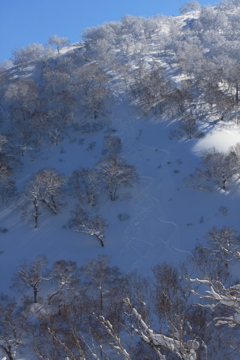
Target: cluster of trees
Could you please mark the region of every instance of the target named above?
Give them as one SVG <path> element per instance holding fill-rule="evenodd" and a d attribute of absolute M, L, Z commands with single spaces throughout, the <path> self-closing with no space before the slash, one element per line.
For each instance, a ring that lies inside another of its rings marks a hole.
<path fill-rule="evenodd" d="M 69 223 L 70 228 L 74 229 L 75 231 L 89 234 L 96 237 L 100 242 L 101 246 L 104 246 L 103 235 L 107 225 L 104 219 L 97 215 L 92 216 L 87 209 L 95 207 L 97 203 L 99 193 L 101 193 L 101 189 L 105 189 L 107 192 L 111 201 L 117 201 L 117 192 L 120 187 L 130 187 L 135 183 L 139 181 L 135 166 L 127 164 L 125 160 L 118 156 L 122 148 L 121 140 L 118 136 L 112 135 L 107 135 L 104 139 L 103 153 L 104 157 L 100 160 L 98 162 L 95 167 L 91 169 L 79 168 L 72 173 L 70 180 L 70 185 L 73 192 L 77 197 L 79 202 L 71 212 L 71 219 Z"/>
<path fill-rule="evenodd" d="M 82 35 L 84 40 L 64 55 L 60 56 L 60 49 L 68 44 L 68 40 L 54 35 L 49 38 L 48 44 L 57 48 L 58 56 L 54 55 L 41 45 L 37 44 L 30 45 L 24 49 L 16 49 L 13 54 L 13 63 L 24 69 L 28 63 L 34 60 L 37 71 L 32 78 L 24 76 L 12 78 L 5 70 L 1 75 L 3 97 L 1 101 L 2 117 L 14 123 L 11 129 L 16 129 L 15 135 L 21 138 L 21 143 L 40 143 L 47 139 L 57 144 L 72 121 L 78 122 L 88 117 L 95 119 L 104 114 L 106 101 L 109 97 L 109 86 L 112 80 L 122 83 L 134 104 L 145 114 L 150 114 L 160 119 L 179 120 L 181 136 L 195 137 L 199 135 L 198 124 L 202 121 L 206 122 L 214 120 L 238 120 L 239 84 L 240 65 L 238 53 L 239 43 L 239 31 L 238 16 L 240 9 L 238 1 L 230 1 L 221 3 L 214 7 L 200 7 L 196 1 L 186 2 L 179 11 L 183 13 L 198 9 L 198 15 L 182 26 L 181 20 L 173 17 L 155 16 L 149 19 L 125 15 L 120 22 L 109 22 L 97 27 L 85 29 Z M 153 60 L 148 62 L 148 56 L 151 52 Z M 177 75 L 184 76 L 184 80 L 180 82 Z M 116 93 L 115 87 L 112 93 Z"/>
<path fill-rule="evenodd" d="M 233 228 L 223 227 L 219 229 L 213 227 L 206 236 L 208 246 L 197 244 L 187 262 L 178 267 L 166 263 L 158 264 L 152 268 L 152 276 L 146 277 L 136 273 L 124 274 L 116 267 L 110 265 L 110 259 L 104 255 L 92 260 L 87 261 L 80 267 L 73 261 L 60 260 L 53 263 L 50 268 L 45 256 L 38 256 L 31 262 L 24 261 L 17 269 L 12 280 L 12 288 L 25 294 L 19 302 L 2 294 L 0 301 L 0 352 L 10 360 L 14 360 L 14 353 L 19 349 L 30 351 L 36 359 L 108 359 L 140 360 L 149 359 L 155 360 L 176 359 L 185 360 L 218 359 L 231 360 L 239 355 L 239 280 L 231 278 L 231 266 L 239 261 L 239 235 Z"/>
<path fill-rule="evenodd" d="M 9 155 L 8 140 L 6 136 L 0 135 L 0 194 L 2 203 L 7 203 L 10 198 L 16 193 L 16 189 L 15 184 L 13 177 L 13 172 L 12 167 L 14 163 L 14 159 L 13 157 Z"/>
<path fill-rule="evenodd" d="M 187 186 L 202 189 L 207 191 L 211 191 L 212 186 L 207 185 L 210 183 L 215 186 L 221 189 L 225 190 L 228 183 L 232 180 L 238 181 L 240 174 L 240 143 L 238 143 L 234 146 L 230 147 L 226 153 L 218 151 L 214 148 L 203 151 L 202 156 L 202 161 L 203 168 L 196 168 L 194 173 L 189 175 L 188 177 L 184 179 Z"/>
<path fill-rule="evenodd" d="M 58 54 L 63 47 L 67 46 L 70 42 L 67 38 L 63 37 L 59 37 L 58 35 L 52 35 L 51 37 L 50 35 L 48 42 L 47 42 L 45 47 L 41 44 L 36 43 L 29 45 L 25 48 L 21 47 L 14 50 L 12 54 L 12 63 L 15 65 L 19 65 L 22 69 L 30 62 L 37 61 L 42 58 L 42 59 L 47 58 L 51 56 L 53 56 L 53 54 L 52 50 L 56 47 Z"/>
<path fill-rule="evenodd" d="M 153 115 L 159 119 L 167 119 L 180 121 L 181 135 L 190 137 L 199 136 L 198 124 L 202 121 L 207 122 L 214 120 L 233 121 L 238 122 L 239 78 L 239 59 L 237 51 L 239 47 L 239 27 L 238 23 L 239 3 L 231 1 L 225 2 L 213 7 L 206 7 L 200 8 L 198 2 L 192 1 L 184 5 L 181 10 L 182 13 L 198 9 L 198 17 L 192 19 L 183 27 L 176 18 L 154 17 L 148 20 L 129 16 L 125 16 L 120 23 L 108 23 L 96 28 L 86 29 L 83 34 L 89 47 L 102 54 L 100 48 L 103 41 L 108 53 L 118 49 L 115 53 L 115 59 L 111 58 L 109 65 L 122 77 L 132 99 L 132 103 L 141 109 L 147 115 Z M 177 77 L 173 78 L 171 74 L 184 76 L 185 81 L 179 81 Z M 148 61 L 147 55 L 152 52 L 154 60 Z M 162 31 L 163 27 L 167 28 L 171 36 Z M 106 35 L 108 30 L 110 35 Z M 134 67 L 131 66 L 134 61 Z"/>
<path fill-rule="evenodd" d="M 98 194 L 106 192 L 111 201 L 117 201 L 117 191 L 122 187 L 130 187 L 135 183 L 139 181 L 135 166 L 127 164 L 123 158 L 118 156 L 122 147 L 120 138 L 115 135 L 107 135 L 104 139 L 104 144 L 103 151 L 104 157 L 100 159 L 93 169 L 80 168 L 75 170 L 69 178 L 59 172 L 53 168 L 44 168 L 34 173 L 26 183 L 24 189 L 19 195 L 17 201 L 18 206 L 22 213 L 23 218 L 32 218 L 36 229 L 39 225 L 39 216 L 47 210 L 56 216 L 62 208 L 64 197 L 67 195 L 73 195 L 79 201 L 71 211 L 71 218 L 69 222 L 69 227 L 75 231 L 88 234 L 97 238 L 100 242 L 101 246 L 104 246 L 103 235 L 107 225 L 105 221 L 102 217 L 95 213 L 95 209 L 98 199 Z M 2 178 L 7 184 L 8 179 L 5 168 L 3 163 L 2 170 L 2 176 L 0 173 L 0 184 Z M 5 198 L 10 191 L 11 181 L 3 194 Z"/>
<path fill-rule="evenodd" d="M 214 7 L 205 7 L 201 8 L 197 2 L 193 1 L 185 4 L 181 9 L 181 14 L 198 9 L 198 17 L 194 17 L 183 26 L 177 18 L 158 16 L 146 19 L 127 16 L 123 17 L 121 23 L 107 23 L 96 28 L 86 29 L 83 34 L 85 42 L 94 54 L 98 53 L 100 64 L 102 59 L 105 64 L 115 71 L 126 87 L 134 105 L 138 107 L 145 115 L 152 115 L 160 119 L 167 119 L 179 121 L 180 130 L 179 134 L 190 138 L 200 135 L 198 126 L 201 122 L 238 120 L 239 84 L 239 59 L 237 50 L 239 46 L 239 26 L 238 21 L 239 3 L 232 1 L 221 3 Z M 152 60 L 148 61 L 148 53 L 152 53 Z M 184 76 L 184 80 L 179 80 L 178 75 Z M 171 36 L 166 36 L 166 28 Z M 108 54 L 108 58 L 103 54 Z"/>
<path fill-rule="evenodd" d="M 34 44 L 25 49 L 19 50 L 21 54 L 16 55 L 16 62 L 19 62 L 24 69 L 31 59 L 35 56 L 35 73 L 30 77 L 23 73 L 21 76 L 12 76 L 4 71 L 1 77 L 2 93 L 2 97 L 0 103 L 2 121 L 4 126 L 4 134 L 11 138 L 13 143 L 23 146 L 40 147 L 48 143 L 57 144 L 66 136 L 67 130 L 71 127 L 73 123 L 80 125 L 86 122 L 86 119 L 95 119 L 101 115 L 103 116 L 105 111 L 105 105 L 109 92 L 107 86 L 108 78 L 105 71 L 93 60 L 86 62 L 84 54 L 81 50 L 63 56 L 51 57 L 53 56 L 44 57 L 39 55 L 41 45 Z M 51 37 L 49 41 L 55 43 L 59 50 L 62 44 L 59 38 L 59 43 Z M 33 52 L 34 56 L 30 54 Z"/>

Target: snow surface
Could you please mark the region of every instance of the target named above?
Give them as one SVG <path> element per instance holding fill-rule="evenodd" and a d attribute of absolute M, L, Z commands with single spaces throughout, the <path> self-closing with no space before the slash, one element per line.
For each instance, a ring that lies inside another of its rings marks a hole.
<path fill-rule="evenodd" d="M 31 261 L 36 255 L 46 255 L 50 262 L 62 259 L 75 261 L 81 266 L 86 259 L 91 259 L 100 254 L 105 254 L 111 257 L 113 265 L 118 265 L 121 270 L 128 272 L 136 270 L 149 276 L 152 266 L 164 261 L 176 264 L 185 259 L 191 252 L 197 241 L 203 242 L 204 236 L 213 226 L 232 226 L 239 232 L 239 192 L 233 184 L 226 192 L 213 191 L 209 193 L 186 188 L 183 179 L 199 165 L 199 150 L 217 145 L 219 150 L 224 150 L 240 140 L 239 129 L 220 128 L 216 127 L 202 139 L 187 141 L 170 140 L 169 133 L 171 126 L 164 123 L 154 123 L 145 118 L 138 117 L 134 109 L 129 106 L 128 101 L 124 99 L 112 107 L 110 116 L 111 122 L 110 126 L 116 130 L 114 134 L 121 137 L 123 145 L 121 156 L 125 158 L 128 164 L 134 164 L 140 177 L 140 183 L 130 188 L 122 188 L 118 193 L 119 199 L 112 203 L 105 194 L 101 194 L 97 211 L 108 222 L 105 239 L 105 247 L 101 248 L 97 240 L 89 235 L 76 233 L 66 227 L 73 200 L 68 199 L 61 212 L 56 216 L 46 212 L 39 217 L 39 229 L 34 229 L 28 220 L 20 221 L 20 210 L 2 205 L 0 215 L 2 228 L 6 227 L 10 231 L 0 234 L 0 271 L 1 275 L 0 284 L 2 292 L 10 292 L 9 287 L 13 273 L 24 259 Z M 30 156 L 21 157 L 25 165 L 17 174 L 17 185 L 20 190 L 32 173 L 44 167 L 53 167 L 69 176 L 73 171 L 81 166 L 89 168 L 93 167 L 100 158 L 103 145 L 103 139 L 106 134 L 104 129 L 97 133 L 86 135 L 83 144 L 79 140 L 84 136 L 77 132 L 59 146 L 54 146 L 39 153 L 36 160 L 32 161 Z M 130 216 L 128 220 L 120 221 L 117 215 L 121 213 L 126 213 Z M 92 150 L 87 150 L 88 144 L 96 140 L 96 147 Z M 227 215 L 223 215 L 220 207 L 227 207 Z"/>
<path fill-rule="evenodd" d="M 203 138 L 197 142 L 193 149 L 194 152 L 202 152 L 200 151 L 211 147 L 215 147 L 217 151 L 226 152 L 229 148 L 229 147 L 233 146 L 240 141 L 240 131 L 239 126 L 233 126 L 232 124 L 230 128 L 230 126 L 222 128 L 223 127 L 218 127 L 214 129 L 214 130 L 210 132 Z"/>

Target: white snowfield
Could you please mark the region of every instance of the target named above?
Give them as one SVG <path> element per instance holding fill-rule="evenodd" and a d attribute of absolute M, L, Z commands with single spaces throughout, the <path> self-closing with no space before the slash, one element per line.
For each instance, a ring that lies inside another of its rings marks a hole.
<path fill-rule="evenodd" d="M 220 126 L 216 128 L 215 128 L 202 139 L 197 142 L 193 149 L 194 152 L 198 153 L 209 148 L 214 147 L 215 147 L 217 151 L 224 152 L 225 152 L 232 146 L 236 145 L 240 140 L 240 130 L 238 125 L 233 124 L 230 126 L 224 126 L 222 123 L 222 127 Z"/>

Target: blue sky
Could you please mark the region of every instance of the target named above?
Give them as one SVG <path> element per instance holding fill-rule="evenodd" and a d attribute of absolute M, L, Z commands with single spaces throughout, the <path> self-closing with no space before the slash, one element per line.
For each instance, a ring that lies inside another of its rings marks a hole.
<path fill-rule="evenodd" d="M 176 0 L 92 0 L 1 0 L 0 7 L 0 62 L 11 57 L 13 50 L 19 47 L 25 47 L 30 44 L 35 43 L 45 44 L 48 40 L 49 36 L 55 34 L 66 37 L 73 43 L 80 40 L 80 35 L 84 28 L 101 25 L 102 23 L 110 21 L 120 21 L 122 16 L 128 14 L 135 16 L 139 16 L 150 17 L 157 14 L 172 15 L 179 15 L 178 8 L 188 1 Z M 207 1 L 203 0 L 198 3 L 205 5 L 209 4 L 214 5 L 215 1 Z"/>

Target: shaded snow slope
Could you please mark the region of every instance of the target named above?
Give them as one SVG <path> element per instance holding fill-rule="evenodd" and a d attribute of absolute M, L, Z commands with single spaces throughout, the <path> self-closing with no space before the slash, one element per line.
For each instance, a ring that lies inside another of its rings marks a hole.
<path fill-rule="evenodd" d="M 151 267 L 162 261 L 177 263 L 184 260 L 198 241 L 202 242 L 206 233 L 214 226 L 230 225 L 239 231 L 238 209 L 239 205 L 239 193 L 234 187 L 223 194 L 217 190 L 209 193 L 186 188 L 183 179 L 199 165 L 198 150 L 221 144 L 221 150 L 240 140 L 239 130 L 221 128 L 210 132 L 204 139 L 185 141 L 169 140 L 170 126 L 165 123 L 156 124 L 138 117 L 126 100 L 111 108 L 110 127 L 116 130 L 115 134 L 122 139 L 123 149 L 121 156 L 125 158 L 128 164 L 134 164 L 140 177 L 140 182 L 132 187 L 120 189 L 118 201 L 112 202 L 108 199 L 107 194 L 101 194 L 96 210 L 107 222 L 109 226 L 106 231 L 105 247 L 101 248 L 96 238 L 74 232 L 68 228 L 69 212 L 74 201 L 69 197 L 58 216 L 45 212 L 39 217 L 39 229 L 34 229 L 28 220 L 20 221 L 20 210 L 1 205 L 1 227 L 9 229 L 7 233 L 0 233 L 0 275 L 0 287 L 2 292 L 9 292 L 10 279 L 17 266 L 25 259 L 31 260 L 36 256 L 41 254 L 46 255 L 50 262 L 61 259 L 74 260 L 80 265 L 87 259 L 93 258 L 100 254 L 108 254 L 112 259 L 112 264 L 127 272 L 135 270 L 145 274 L 150 274 Z M 31 174 L 41 168 L 50 166 L 70 176 L 72 171 L 80 167 L 92 168 L 100 158 L 106 129 L 97 133 L 89 134 L 82 141 L 83 135 L 76 132 L 62 144 L 42 151 L 33 162 L 28 156 L 22 158 L 25 167 L 17 172 L 17 184 L 20 190 Z M 121 212 L 129 215 L 129 219 L 120 222 L 118 216 Z M 96 145 L 92 150 L 88 150 L 88 144 L 96 140 Z"/>

